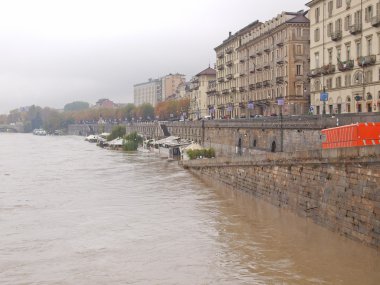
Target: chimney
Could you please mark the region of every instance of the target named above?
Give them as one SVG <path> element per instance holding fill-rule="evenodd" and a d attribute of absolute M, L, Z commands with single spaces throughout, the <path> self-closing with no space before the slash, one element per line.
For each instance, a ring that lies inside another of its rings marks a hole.
<path fill-rule="evenodd" d="M 230 38 L 232 34 L 232 33 L 230 30 L 229 35 Z"/>

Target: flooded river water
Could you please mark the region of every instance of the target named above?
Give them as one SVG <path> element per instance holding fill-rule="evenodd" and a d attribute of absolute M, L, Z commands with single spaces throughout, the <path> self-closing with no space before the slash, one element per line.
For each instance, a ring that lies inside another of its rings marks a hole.
<path fill-rule="evenodd" d="M 190 284 L 350 284 L 355 285 L 380 284 L 380 252 L 335 234 L 309 221 L 250 197 L 209 187 L 173 162 L 168 162 L 148 153 L 124 153 L 106 150 L 86 142 L 80 137 L 40 137 L 27 134 L 0 134 L 0 284 Z"/>

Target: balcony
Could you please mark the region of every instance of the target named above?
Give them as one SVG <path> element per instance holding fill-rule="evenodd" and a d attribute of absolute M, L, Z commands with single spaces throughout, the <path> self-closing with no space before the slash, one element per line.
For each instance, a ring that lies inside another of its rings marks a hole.
<path fill-rule="evenodd" d="M 311 77 L 312 78 L 321 76 L 322 72 L 321 68 L 315 68 L 317 69 L 310 70 L 309 74 L 308 72 L 308 77 Z"/>
<path fill-rule="evenodd" d="M 366 56 L 362 56 L 357 58 L 358 65 L 362 67 L 365 67 L 370 65 L 374 65 L 376 62 L 376 55 L 370 55 Z"/>
<path fill-rule="evenodd" d="M 262 55 L 262 51 L 258 50 L 256 53 L 257 56 L 261 56 Z"/>
<path fill-rule="evenodd" d="M 256 88 L 261 88 L 262 87 L 262 83 L 261 82 L 257 82 L 259 83 L 256 83 Z"/>
<path fill-rule="evenodd" d="M 269 53 L 270 52 L 270 48 L 269 47 L 265 47 L 264 50 L 264 52 Z"/>
<path fill-rule="evenodd" d="M 238 61 L 241 63 L 245 63 L 246 59 L 244 58 L 243 58 Z"/>
<path fill-rule="evenodd" d="M 224 56 L 224 52 L 221 52 L 217 53 L 217 58 L 223 58 Z"/>
<path fill-rule="evenodd" d="M 245 92 L 246 90 L 246 88 L 242 86 L 240 87 L 239 88 L 239 92 Z"/>
<path fill-rule="evenodd" d="M 331 74 L 335 72 L 335 65 L 329 64 L 322 66 L 321 68 L 321 72 L 324 76 L 325 75 Z"/>
<path fill-rule="evenodd" d="M 282 76 L 278 76 L 280 77 L 276 77 L 276 84 L 280 84 L 284 83 L 284 77 Z"/>
<path fill-rule="evenodd" d="M 224 64 L 220 64 L 217 66 L 217 70 L 224 70 Z"/>
<path fill-rule="evenodd" d="M 256 86 L 255 84 L 249 84 L 249 89 L 251 90 L 255 90 Z"/>
<path fill-rule="evenodd" d="M 245 109 L 246 105 L 244 102 L 239 102 L 239 107 L 243 109 Z"/>
<path fill-rule="evenodd" d="M 354 66 L 354 60 L 349 60 L 345 61 L 338 61 L 338 70 L 343 72 L 345 71 L 352 70 Z"/>
<path fill-rule="evenodd" d="M 374 27 L 379 27 L 380 25 L 380 15 L 379 15 L 372 17 L 371 21 L 371 25 Z"/>
<path fill-rule="evenodd" d="M 269 87 L 270 85 L 270 80 L 264 80 L 263 83 L 263 87 Z"/>
<path fill-rule="evenodd" d="M 256 66 L 256 70 L 258 71 L 262 71 L 263 68 L 261 64 L 259 65 L 258 63 Z"/>
<path fill-rule="evenodd" d="M 237 89 L 236 87 L 231 87 L 231 92 L 234 93 L 238 90 Z"/>
<path fill-rule="evenodd" d="M 241 71 L 239 75 L 241 77 L 242 77 L 246 76 L 246 72 L 245 71 Z"/>
<path fill-rule="evenodd" d="M 331 40 L 334 41 L 340 41 L 342 38 L 342 31 L 334 31 L 336 32 L 332 32 L 331 35 Z"/>
<path fill-rule="evenodd" d="M 284 58 L 277 58 L 276 61 L 276 63 L 280 65 L 284 64 Z"/>
<path fill-rule="evenodd" d="M 233 74 L 227 74 L 226 77 L 227 80 L 231 80 L 233 78 Z"/>
<path fill-rule="evenodd" d="M 229 93 L 229 89 L 223 89 L 222 92 L 223 95 L 225 95 Z"/>
<path fill-rule="evenodd" d="M 282 40 L 277 40 L 279 41 L 275 44 L 279 47 L 282 47 L 284 44 L 283 40 L 281 39 Z"/>
<path fill-rule="evenodd" d="M 251 54 L 249 57 L 252 59 L 256 58 L 256 55 L 255 54 Z"/>
<path fill-rule="evenodd" d="M 361 23 L 355 23 L 355 24 L 349 27 L 349 32 L 353 35 L 355 35 L 361 32 L 362 31 L 362 27 Z"/>
<path fill-rule="evenodd" d="M 228 54 L 231 54 L 233 51 L 233 47 L 228 47 L 230 48 L 227 48 L 225 52 Z"/>
<path fill-rule="evenodd" d="M 218 104 L 217 107 L 217 109 L 221 109 L 220 110 L 225 108 L 226 107 L 222 104 Z"/>
<path fill-rule="evenodd" d="M 231 60 L 230 60 L 226 62 L 226 66 L 232 66 L 233 65 L 233 61 Z"/>
<path fill-rule="evenodd" d="M 270 62 L 264 63 L 264 67 L 263 65 L 264 69 L 269 69 L 270 67 L 270 63 L 268 63 Z"/>
<path fill-rule="evenodd" d="M 225 81 L 224 77 L 219 77 L 218 80 L 218 82 L 224 82 Z"/>

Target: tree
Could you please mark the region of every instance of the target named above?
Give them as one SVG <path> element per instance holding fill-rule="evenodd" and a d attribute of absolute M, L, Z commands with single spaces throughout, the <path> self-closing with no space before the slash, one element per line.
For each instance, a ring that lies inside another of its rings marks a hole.
<path fill-rule="evenodd" d="M 89 103 L 80 101 L 74 101 L 74 102 L 66 104 L 64 107 L 64 111 L 77 111 L 89 109 Z"/>
<path fill-rule="evenodd" d="M 154 118 L 154 111 L 155 111 L 153 106 L 152 105 L 148 103 L 144 103 L 136 108 L 136 115 L 138 118 L 142 118 L 142 120 L 148 120 Z"/>
<path fill-rule="evenodd" d="M 123 149 L 126 151 L 136 151 L 138 147 L 138 145 L 142 143 L 143 138 L 136 133 L 138 132 L 132 132 L 126 136 L 123 144 Z"/>
<path fill-rule="evenodd" d="M 109 141 L 113 140 L 117 138 L 121 138 L 125 136 L 126 132 L 126 127 L 124 126 L 114 126 L 112 130 L 110 135 L 107 138 L 108 142 Z"/>

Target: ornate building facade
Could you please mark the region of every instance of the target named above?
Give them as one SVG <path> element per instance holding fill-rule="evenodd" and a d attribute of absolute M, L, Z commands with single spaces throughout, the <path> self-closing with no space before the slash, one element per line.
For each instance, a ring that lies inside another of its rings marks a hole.
<path fill-rule="evenodd" d="M 216 88 L 215 99 L 209 97 L 209 102 L 216 102 L 216 118 L 245 118 L 256 115 L 262 115 L 266 116 L 284 114 L 304 114 L 308 112 L 310 104 L 309 83 L 307 75 L 309 71 L 309 21 L 304 11 L 294 13 L 285 12 L 264 23 L 254 22 L 230 37 L 215 49 L 217 56 L 217 79 Z"/>
<path fill-rule="evenodd" d="M 311 66 L 310 76 L 311 80 L 311 103 L 314 114 L 356 113 L 365 112 L 379 112 L 380 107 L 380 0 L 314 0 L 306 4 L 310 7 L 309 16 L 311 23 L 311 44 L 310 48 Z"/>

